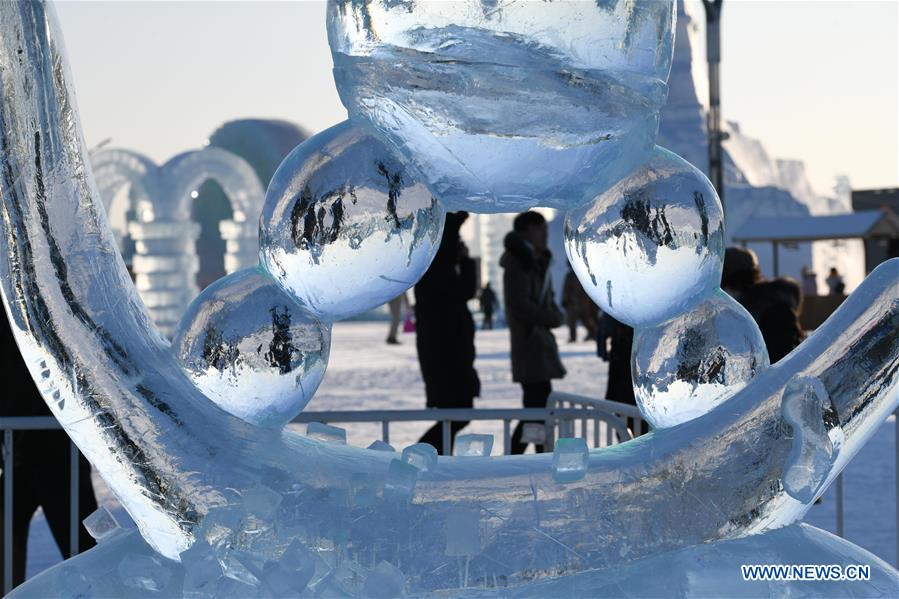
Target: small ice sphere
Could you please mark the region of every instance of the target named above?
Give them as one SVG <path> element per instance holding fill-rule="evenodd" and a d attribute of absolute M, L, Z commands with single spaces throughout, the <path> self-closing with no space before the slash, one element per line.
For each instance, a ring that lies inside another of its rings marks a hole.
<path fill-rule="evenodd" d="M 183 596 L 210 598 L 214 596 L 218 582 L 223 576 L 222 568 L 211 547 L 202 539 L 197 539 L 192 546 L 180 554 L 180 560 L 184 571 Z"/>
<path fill-rule="evenodd" d="M 588 467 L 589 451 L 585 438 L 562 438 L 555 442 L 553 456 L 553 477 L 556 482 L 563 483 L 576 482 L 585 476 Z"/>
<path fill-rule="evenodd" d="M 192 303 L 179 323 L 172 341 L 172 351 L 185 373 L 206 396 L 231 414 L 260 426 L 281 427 L 302 411 L 317 389 L 325 373 L 330 351 L 331 325 L 320 321 L 279 287 L 268 275 L 255 267 L 230 274 L 207 287 Z"/>
<path fill-rule="evenodd" d="M 478 509 L 457 509 L 447 514 L 445 524 L 446 546 L 445 552 L 447 556 L 472 556 L 480 553 L 480 517 Z"/>
<path fill-rule="evenodd" d="M 372 569 L 365 580 L 362 591 L 362 596 L 374 599 L 390 599 L 403 596 L 406 582 L 403 572 L 391 564 L 385 561 L 381 561 L 376 567 Z"/>
<path fill-rule="evenodd" d="M 420 470 L 426 471 L 434 467 L 437 463 L 438 455 L 436 449 L 432 445 L 425 443 L 417 443 L 404 448 L 401 459 L 405 462 L 414 466 Z"/>
<path fill-rule="evenodd" d="M 837 458 L 843 439 L 843 434 L 826 390 L 818 378 L 797 376 L 785 388 L 782 399 L 782 414 L 785 421 L 792 429 L 792 446 L 783 470 L 783 486 L 788 495 L 803 503 L 809 504 L 815 499 L 830 473 Z"/>
<path fill-rule="evenodd" d="M 371 450 L 389 452 L 396 452 L 396 449 L 391 445 L 381 440 L 375 440 L 366 448 Z"/>
<path fill-rule="evenodd" d="M 604 311 L 618 320 L 635 327 L 657 324 L 681 314 L 718 288 L 721 277 L 725 241 L 723 209 L 715 190 L 703 173 L 680 157 L 657 146 L 649 162 L 583 206 L 568 212 L 564 227 L 565 248 L 573 270 L 587 293 Z"/>
<path fill-rule="evenodd" d="M 386 303 L 412 286 L 426 271 L 440 244 L 445 216 L 443 208 L 426 186 L 415 180 L 402 161 L 380 141 L 354 122 L 346 121 L 310 138 L 295 148 L 279 166 L 269 185 L 260 222 L 260 256 L 262 265 L 289 292 L 324 320 L 335 321 L 364 312 Z"/>
<path fill-rule="evenodd" d="M 318 422 L 312 422 L 307 425 L 306 436 L 320 441 L 343 444 L 346 444 L 347 437 L 345 429 Z"/>
<path fill-rule="evenodd" d="M 98 542 L 103 542 L 112 538 L 121 531 L 121 527 L 110 511 L 105 506 L 101 506 L 83 520 L 83 524 L 88 533 Z"/>
<path fill-rule="evenodd" d="M 490 456 L 494 440 L 493 435 L 483 434 L 467 434 L 465 435 L 458 435 L 455 440 L 454 451 L 454 456 Z"/>
<path fill-rule="evenodd" d="M 754 319 L 735 299 L 719 289 L 694 308 L 660 325 L 636 328 L 634 337 L 632 355 L 632 373 L 636 402 L 645 419 L 655 428 L 670 427 L 701 416 L 733 396 L 770 365 L 764 340 Z"/>
<path fill-rule="evenodd" d="M 172 576 L 171 570 L 164 565 L 161 559 L 148 555 L 129 553 L 124 556 L 117 566 L 117 573 L 120 580 L 126 587 L 154 592 L 160 592 L 167 586 Z"/>
<path fill-rule="evenodd" d="M 401 499 L 407 499 L 411 497 L 413 491 L 418 478 L 419 470 L 415 466 L 394 458 L 390 463 L 387 474 L 384 491 L 386 496 Z"/>
<path fill-rule="evenodd" d="M 282 495 L 274 490 L 258 483 L 257 485 L 243 492 L 242 499 L 246 511 L 264 520 L 268 520 L 272 518 L 283 499 Z"/>

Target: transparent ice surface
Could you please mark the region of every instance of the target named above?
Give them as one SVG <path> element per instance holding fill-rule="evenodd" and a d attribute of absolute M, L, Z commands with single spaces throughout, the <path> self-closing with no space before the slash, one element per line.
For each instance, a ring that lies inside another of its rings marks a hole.
<path fill-rule="evenodd" d="M 494 440 L 493 435 L 487 434 L 465 434 L 456 436 L 453 448 L 453 454 L 456 456 L 490 456 L 492 449 Z"/>
<path fill-rule="evenodd" d="M 497 2 L 477 0 L 450 2 L 417 2 L 402 0 L 330 0 L 328 7 L 328 31 L 337 89 L 351 117 L 365 119 L 418 170 L 448 208 L 483 212 L 513 212 L 536 206 L 570 208 L 593 196 L 644 162 L 652 149 L 672 58 L 675 10 L 673 1 L 636 2 L 614 1 Z"/>
<path fill-rule="evenodd" d="M 440 243 L 445 215 L 440 203 L 382 143 L 351 121 L 345 121 L 305 141 L 291 152 L 280 165 L 269 185 L 260 225 L 260 252 L 262 263 L 280 284 L 314 312 L 330 322 L 361 313 L 385 303 L 411 287 L 427 269 Z"/>
<path fill-rule="evenodd" d="M 178 325 L 172 343 L 172 351 L 184 371 L 201 391 L 228 412 L 255 424 L 272 427 L 281 427 L 298 414 L 313 396 L 325 373 L 330 349 L 331 325 L 321 321 L 293 299 L 260 269 L 251 268 L 223 277 L 205 289 L 193 302 Z"/>
<path fill-rule="evenodd" d="M 106 507 L 101 506 L 82 521 L 84 526 L 88 532 L 96 541 L 101 542 L 108 540 L 121 531 L 121 528 L 116 519 Z"/>
<path fill-rule="evenodd" d="M 322 441 L 336 443 L 346 444 L 346 430 L 342 428 L 318 422 L 312 422 L 307 425 L 306 436 L 315 439 Z"/>
<path fill-rule="evenodd" d="M 389 599 L 403 596 L 403 591 L 405 584 L 405 578 L 401 570 L 386 561 L 382 561 L 368 574 L 363 587 L 363 595 L 374 599 L 378 598 Z"/>
<path fill-rule="evenodd" d="M 125 587 L 153 592 L 159 592 L 168 586 L 169 582 L 172 577 L 171 564 L 163 565 L 164 558 L 130 553 L 124 556 L 117 566 L 117 573 L 121 582 Z"/>
<path fill-rule="evenodd" d="M 752 378 L 770 365 L 764 340 L 752 316 L 734 299 L 719 289 L 701 301 L 698 305 L 662 324 L 636 328 L 632 353 L 632 374 L 636 400 L 643 416 L 654 428 L 669 427 L 704 414 L 746 386 Z"/>
<path fill-rule="evenodd" d="M 719 287 L 725 242 L 723 212 L 718 196 L 708 179 L 696 168 L 668 150 L 656 147 L 649 162 L 582 207 L 568 212 L 564 229 L 566 251 L 573 269 L 587 293 L 603 310 L 623 322 L 635 327 L 657 324 L 684 312 Z"/>
<path fill-rule="evenodd" d="M 447 514 L 445 523 L 446 551 L 446 556 L 470 556 L 477 555 L 481 551 L 480 528 L 480 515 L 477 510 L 465 509 L 456 509 Z"/>
<path fill-rule="evenodd" d="M 555 442 L 553 453 L 553 475 L 555 482 L 566 483 L 578 481 L 584 477 L 588 467 L 589 450 L 585 438 L 562 438 Z"/>
<path fill-rule="evenodd" d="M 168 557 L 175 573 L 161 596 L 261 597 L 271 594 L 263 581 L 266 562 L 277 560 L 294 540 L 315 557 L 309 595 L 361 595 L 371 571 L 384 560 L 403 572 L 408 595 L 615 596 L 632 587 L 662 596 L 700 594 L 731 597 L 756 591 L 733 578 L 746 556 L 781 562 L 874 564 L 874 579 L 856 592 L 843 585 L 803 587 L 787 583 L 774 589 L 779 594 L 890 596 L 899 579 L 894 569 L 847 543 L 796 525 L 812 504 L 792 497 L 783 484 L 798 437 L 784 415 L 784 391 L 796 381 L 810 377 L 821 385 L 815 396 L 831 405 L 820 414 L 829 439 L 843 439 L 820 487 L 827 487 L 898 404 L 899 260 L 890 260 L 874 270 L 833 315 L 790 355 L 761 373 L 720 407 L 675 427 L 659 429 L 627 443 L 590 452 L 584 478 L 562 486 L 555 482 L 550 454 L 477 459 L 442 457 L 433 470 L 422 472 L 387 453 L 320 441 L 286 431 L 252 425 L 226 412 L 193 385 L 150 320 L 118 255 L 91 177 L 57 28 L 42 2 L 0 3 L 0 201 L 0 281 L 7 316 L 23 357 L 54 416 L 102 476 L 135 521 L 141 533 L 124 532 L 20 587 L 12 597 L 86 595 L 121 597 L 146 595 L 123 585 L 115 571 L 127 553 Z M 460 510 L 477 513 L 481 544 L 476 555 L 447 559 L 446 515 Z M 205 539 L 204 520 L 216 507 L 241 511 L 236 530 L 222 521 L 215 547 Z M 262 519 L 246 493 L 261 484 L 282 498 L 271 516 Z M 351 485 L 362 482 L 373 487 L 373 503 L 354 504 Z M 236 576 L 238 563 L 259 582 L 224 577 L 223 564 Z M 799 433 L 817 435 L 815 425 Z M 816 422 L 804 415 L 793 422 Z"/>

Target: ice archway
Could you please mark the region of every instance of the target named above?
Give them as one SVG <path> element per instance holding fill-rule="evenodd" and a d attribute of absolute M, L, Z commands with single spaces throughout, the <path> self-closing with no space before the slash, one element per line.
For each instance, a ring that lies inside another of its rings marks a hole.
<path fill-rule="evenodd" d="M 233 217 L 219 224 L 220 235 L 227 245 L 224 260 L 225 273 L 230 273 L 255 264 L 258 259 L 258 220 L 264 195 L 263 187 L 251 166 L 239 156 L 219 148 L 208 147 L 179 154 L 160 167 L 143 154 L 123 149 L 109 149 L 96 152 L 91 158 L 99 192 L 108 213 L 116 193 L 129 184 L 129 209 L 137 220 L 128 223 L 128 234 L 136 245 L 132 266 L 135 283 L 154 321 L 164 334 L 170 335 L 186 307 L 198 291 L 195 280 L 199 266 L 195 246 L 200 227 L 191 220 L 191 195 L 204 181 L 213 180 L 220 185 L 232 207 Z"/>

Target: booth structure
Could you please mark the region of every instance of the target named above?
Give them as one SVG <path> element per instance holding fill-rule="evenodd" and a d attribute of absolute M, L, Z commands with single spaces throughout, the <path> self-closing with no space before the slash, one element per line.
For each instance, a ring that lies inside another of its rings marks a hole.
<path fill-rule="evenodd" d="M 775 277 L 780 276 L 779 267 L 779 248 L 804 242 L 850 239 L 861 239 L 867 242 L 887 241 L 899 239 L 899 217 L 889 209 L 862 211 L 836 215 L 785 217 L 761 217 L 749 219 L 732 237 L 734 242 L 746 247 L 750 243 L 771 242 L 773 250 L 773 268 Z"/>

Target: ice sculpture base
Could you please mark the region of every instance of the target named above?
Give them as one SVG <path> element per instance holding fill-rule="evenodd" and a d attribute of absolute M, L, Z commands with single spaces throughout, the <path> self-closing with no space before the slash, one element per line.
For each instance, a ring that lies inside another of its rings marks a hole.
<path fill-rule="evenodd" d="M 841 538 L 809 525 L 799 524 L 746 538 L 700 545 L 660 554 L 613 567 L 536 581 L 515 587 L 495 588 L 486 587 L 446 589 L 454 597 L 493 597 L 498 592 L 507 597 L 595 597 L 616 596 L 639 597 L 761 597 L 765 596 L 866 597 L 890 596 L 899 586 L 899 571 L 867 551 Z M 8 599 L 38 597 L 181 597 L 184 578 L 183 566 L 157 555 L 134 529 L 46 571 L 14 590 Z M 747 582 L 742 579 L 740 566 L 745 564 L 778 564 L 866 565 L 870 566 L 870 581 L 833 581 Z M 363 588 L 352 588 L 352 582 L 335 580 L 346 566 L 332 568 L 324 555 L 315 560 L 315 571 L 308 586 L 297 596 L 319 596 L 325 585 L 339 583 L 348 596 L 364 596 Z M 253 586 L 224 577 L 217 581 L 212 597 L 264 597 L 272 594 L 264 585 Z M 123 562 L 146 561 L 151 559 L 162 566 L 154 568 L 160 585 L 136 584 L 119 565 Z M 360 566 L 365 572 L 353 572 L 357 581 L 364 581 L 368 569 Z"/>

